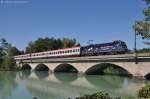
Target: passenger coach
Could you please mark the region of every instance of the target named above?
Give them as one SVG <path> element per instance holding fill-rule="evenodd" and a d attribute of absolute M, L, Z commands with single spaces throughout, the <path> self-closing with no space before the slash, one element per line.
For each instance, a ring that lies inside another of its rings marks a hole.
<path fill-rule="evenodd" d="M 71 57 L 80 56 L 80 47 L 74 47 L 72 48 L 67 48 L 63 49 L 55 50 L 48 51 L 35 53 L 29 54 L 27 54 L 15 56 L 15 60 L 21 60 L 24 59 L 22 60 L 33 58 L 31 59 L 45 58 L 49 58 L 64 57 Z"/>

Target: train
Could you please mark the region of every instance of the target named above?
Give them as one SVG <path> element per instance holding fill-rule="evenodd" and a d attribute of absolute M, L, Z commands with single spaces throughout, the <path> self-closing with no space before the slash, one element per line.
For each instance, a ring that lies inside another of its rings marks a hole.
<path fill-rule="evenodd" d="M 70 48 L 66 48 L 62 49 L 54 50 L 47 51 L 34 53 L 21 55 L 14 56 L 15 60 L 24 60 L 33 59 L 50 58 L 54 58 L 71 57 L 77 57 L 90 56 L 107 55 L 124 54 L 128 52 L 129 51 L 127 46 L 125 42 L 120 40 L 116 40 L 108 43 L 95 44 L 91 44 L 86 46 L 79 46 Z"/>

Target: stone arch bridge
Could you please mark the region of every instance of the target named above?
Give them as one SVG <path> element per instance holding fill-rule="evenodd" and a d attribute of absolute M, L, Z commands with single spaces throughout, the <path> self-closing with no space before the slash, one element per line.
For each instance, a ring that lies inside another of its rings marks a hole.
<path fill-rule="evenodd" d="M 69 58 L 65 58 L 47 59 L 42 59 L 30 60 L 26 60 L 16 61 L 17 64 L 22 68 L 27 67 L 31 69 L 32 70 L 34 70 L 40 65 L 46 66 L 43 68 L 48 68 L 46 69 L 53 72 L 57 71 L 66 70 L 71 67 L 71 68 L 75 69 L 72 71 L 75 71 L 79 73 L 86 73 L 102 69 L 104 68 L 104 65 L 101 64 L 107 64 L 111 66 L 115 66 L 121 68 L 126 71 L 134 77 L 143 78 L 144 78 L 150 75 L 150 58 L 148 57 L 139 57 L 137 61 L 139 62 L 137 63 L 135 63 L 135 61 L 134 57 L 101 57 L 97 56 L 95 57 L 83 57 Z"/>

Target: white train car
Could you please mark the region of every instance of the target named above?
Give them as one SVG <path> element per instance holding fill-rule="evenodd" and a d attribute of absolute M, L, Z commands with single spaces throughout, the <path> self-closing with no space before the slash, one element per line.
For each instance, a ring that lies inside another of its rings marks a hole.
<path fill-rule="evenodd" d="M 74 47 L 70 48 L 67 48 L 55 50 L 41 52 L 29 54 L 27 54 L 15 56 L 15 60 L 26 60 L 31 59 L 46 58 L 52 58 L 67 57 L 71 57 L 80 56 L 80 47 Z"/>

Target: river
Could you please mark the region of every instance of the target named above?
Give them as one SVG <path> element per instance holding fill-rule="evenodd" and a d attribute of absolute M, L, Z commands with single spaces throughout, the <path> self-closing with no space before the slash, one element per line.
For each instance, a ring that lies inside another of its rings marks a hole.
<path fill-rule="evenodd" d="M 22 72 L 4 71 L 0 71 L 0 99 L 34 99 L 34 97 L 37 97 L 37 99 L 62 99 L 73 98 L 87 94 L 91 94 L 100 90 L 108 93 L 112 96 L 118 96 L 125 97 L 127 96 L 132 97 L 136 97 L 137 95 L 137 91 L 143 86 L 145 81 L 141 80 L 134 79 L 132 78 L 119 76 L 105 75 L 80 75 L 73 73 L 59 73 L 39 72 L 32 72 L 26 71 Z"/>

